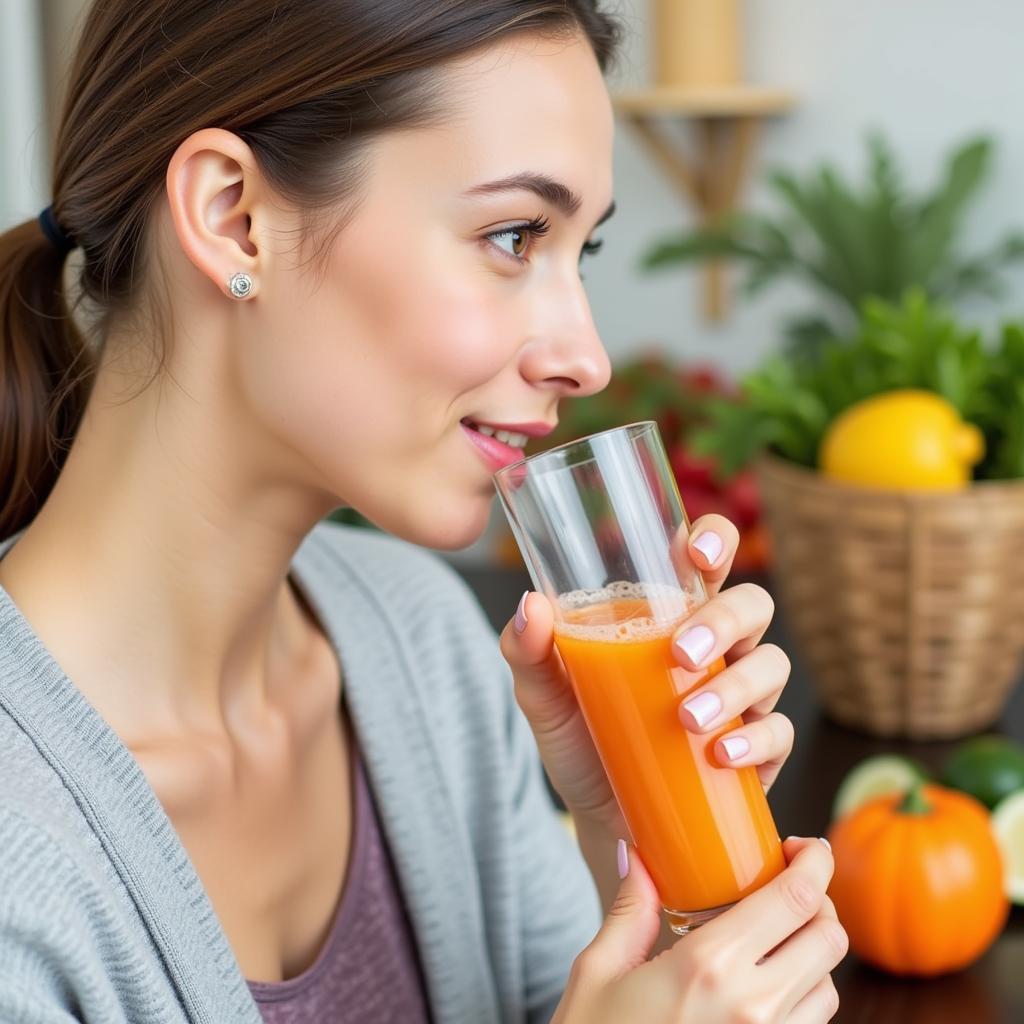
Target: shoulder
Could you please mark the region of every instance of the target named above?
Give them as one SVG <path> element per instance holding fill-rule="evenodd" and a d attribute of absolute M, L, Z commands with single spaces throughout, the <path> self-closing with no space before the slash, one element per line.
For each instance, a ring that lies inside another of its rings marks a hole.
<path fill-rule="evenodd" d="M 0 845 L 4 851 L 0 861 L 0 961 L 6 965 L 31 951 L 59 962 L 71 957 L 83 957 L 87 948 L 95 946 L 97 914 L 109 919 L 111 906 L 98 885 L 94 853 L 86 842 L 61 826 L 57 815 L 29 808 L 22 801 L 6 799 L 0 802 Z"/>
<path fill-rule="evenodd" d="M 157 976 L 146 954 L 145 934 L 136 921 L 127 894 L 117 893 L 111 884 L 97 840 L 61 827 L 56 814 L 29 811 L 0 800 L 0 985 L 0 1020 L 22 1021 L 127 1020 L 137 996 L 132 986 L 142 986 L 146 998 L 159 993 Z"/>
<path fill-rule="evenodd" d="M 47 896 L 60 892 L 60 902 L 65 906 L 69 880 L 78 875 L 77 860 L 66 847 L 66 842 L 54 826 L 56 817 L 35 812 L 24 803 L 5 793 L 0 805 L 0 840 L 5 854 L 0 859 L 0 891 L 3 895 L 4 912 L 0 916 L 0 921 L 8 925 L 13 908 L 23 911 L 34 905 L 40 915 L 47 915 Z M 57 879 L 61 880 L 60 886 L 54 885 Z"/>
<path fill-rule="evenodd" d="M 8 851 L 21 846 L 21 837 L 32 837 L 32 843 L 48 834 L 56 845 L 63 845 L 75 829 L 79 816 L 72 797 L 30 737 L 6 710 L 0 709 L 0 849 Z M 9 858 L 0 856 L 0 871 L 5 866 L 10 867 Z"/>
<path fill-rule="evenodd" d="M 15 917 L 68 922 L 69 918 L 78 914 L 82 925 L 88 916 L 83 909 L 110 887 L 112 870 L 101 844 L 69 790 L 29 737 L 8 714 L 0 711 L 0 851 L 0 892 L 3 896 L 0 925 L 7 927 Z"/>

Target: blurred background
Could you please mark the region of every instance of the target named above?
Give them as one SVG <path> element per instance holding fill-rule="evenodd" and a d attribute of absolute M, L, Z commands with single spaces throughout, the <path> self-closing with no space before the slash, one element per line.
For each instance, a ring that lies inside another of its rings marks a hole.
<path fill-rule="evenodd" d="M 780 705 L 797 726 L 797 748 L 770 797 L 780 833 L 832 834 L 839 871 L 872 862 L 856 875 L 874 893 L 883 888 L 884 916 L 851 930 L 854 954 L 837 974 L 844 1023 L 1024 1021 L 1024 911 L 1017 905 L 997 936 L 982 922 L 1024 899 L 1024 559 L 1024 207 L 1021 201 L 1024 6 L 1000 0 L 859 0 L 618 0 L 627 45 L 610 81 L 619 118 L 615 154 L 617 215 L 598 232 L 605 246 L 583 269 L 595 317 L 616 369 L 606 393 L 566 406 L 554 443 L 635 420 L 657 419 L 690 518 L 722 511 L 742 529 L 736 575 L 768 586 L 779 613 L 767 637 L 791 654 L 794 674 Z M 68 57 L 86 0 L 0 0 L 0 229 L 36 215 L 49 201 L 50 148 Z M 485 538 L 450 558 L 500 629 L 529 581 L 503 516 L 496 510 Z M 900 863 L 875 864 L 854 827 L 876 800 L 888 800 L 886 828 L 917 827 Z M 965 819 L 946 828 L 921 786 L 963 793 L 987 825 L 973 845 L 954 845 L 968 830 Z M 996 847 L 1006 871 L 995 883 L 976 868 Z M 925 937 L 914 918 L 947 922 Z"/>

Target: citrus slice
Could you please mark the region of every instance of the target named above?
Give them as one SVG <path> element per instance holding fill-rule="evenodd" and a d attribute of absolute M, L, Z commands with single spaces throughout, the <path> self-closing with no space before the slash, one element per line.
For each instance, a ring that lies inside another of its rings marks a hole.
<path fill-rule="evenodd" d="M 1024 789 L 1004 798 L 992 812 L 992 825 L 1004 859 L 1007 897 L 1015 904 L 1024 905 Z"/>
<path fill-rule="evenodd" d="M 919 764 L 909 759 L 896 755 L 877 755 L 864 760 L 848 772 L 839 787 L 833 805 L 833 820 L 842 817 L 869 800 L 879 796 L 907 792 L 915 782 L 927 780 L 927 774 Z"/>

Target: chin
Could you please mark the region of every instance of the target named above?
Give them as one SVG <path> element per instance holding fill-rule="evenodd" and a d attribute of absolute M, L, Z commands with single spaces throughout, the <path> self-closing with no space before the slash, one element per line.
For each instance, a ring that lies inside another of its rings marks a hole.
<path fill-rule="evenodd" d="M 453 500 L 446 508 L 439 502 L 432 507 L 429 501 L 412 501 L 404 508 L 391 515 L 366 516 L 383 530 L 406 541 L 425 547 L 440 550 L 458 550 L 469 546 L 480 538 L 488 527 L 493 497 L 489 494 Z"/>

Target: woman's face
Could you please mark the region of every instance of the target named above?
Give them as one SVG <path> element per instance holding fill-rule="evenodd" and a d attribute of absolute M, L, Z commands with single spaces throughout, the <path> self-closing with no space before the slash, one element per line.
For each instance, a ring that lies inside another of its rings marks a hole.
<path fill-rule="evenodd" d="M 519 457 L 523 438 L 490 439 L 474 428 L 481 426 L 539 435 L 555 426 L 560 398 L 591 394 L 606 386 L 611 368 L 594 327 L 579 273 L 585 247 L 611 203 L 613 118 L 610 100 L 595 58 L 584 39 L 556 41 L 532 35 L 513 38 L 444 72 L 455 112 L 439 127 L 386 134 L 370 147 L 360 205 L 334 241 L 323 276 L 297 270 L 260 281 L 258 299 L 268 316 L 266 339 L 247 355 L 245 391 L 272 432 L 298 455 L 305 476 L 388 531 L 417 543 L 446 549 L 464 546 L 477 538 L 487 524 L 495 470 Z"/>

